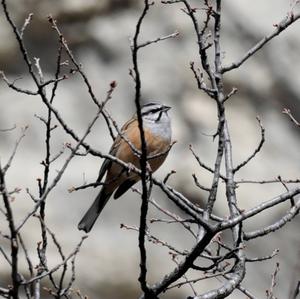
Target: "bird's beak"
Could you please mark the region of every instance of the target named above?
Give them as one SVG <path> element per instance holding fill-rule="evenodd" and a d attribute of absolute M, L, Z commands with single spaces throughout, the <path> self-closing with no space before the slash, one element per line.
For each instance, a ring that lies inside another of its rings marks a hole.
<path fill-rule="evenodd" d="M 171 109 L 171 107 L 169 106 L 164 105 L 163 107 L 163 111 L 167 112 L 167 111 Z"/>

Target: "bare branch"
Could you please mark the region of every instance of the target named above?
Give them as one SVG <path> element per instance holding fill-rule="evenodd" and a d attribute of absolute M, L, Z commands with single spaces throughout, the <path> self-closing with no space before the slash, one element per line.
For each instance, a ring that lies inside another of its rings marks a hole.
<path fill-rule="evenodd" d="M 167 1 L 162 0 L 161 3 L 166 4 L 170 4 L 179 3 L 183 1 L 181 0 L 165 0 Z"/>
<path fill-rule="evenodd" d="M 293 293 L 291 299 L 297 299 L 297 298 L 300 293 L 300 279 L 297 283 L 297 284 Z"/>
<path fill-rule="evenodd" d="M 239 290 L 249 298 L 247 299 L 259 299 L 252 294 L 253 293 L 249 293 L 251 292 L 242 286 L 240 285 L 238 286 L 237 287 L 238 291 Z"/>
<path fill-rule="evenodd" d="M 263 126 L 262 125 L 261 121 L 259 117 L 257 117 L 257 120 L 259 124 L 261 132 L 261 138 L 260 142 L 258 146 L 249 158 L 248 158 L 240 164 L 233 169 L 234 173 L 241 169 L 244 166 L 250 162 L 256 155 L 256 154 L 260 152 L 265 141 L 265 130 Z"/>
<path fill-rule="evenodd" d="M 163 183 L 166 184 L 170 177 L 174 174 L 176 174 L 176 170 L 171 170 L 165 177 L 163 180 Z"/>
<path fill-rule="evenodd" d="M 25 89 L 21 88 L 20 88 L 16 86 L 15 85 L 16 80 L 21 79 L 19 78 L 17 79 L 12 82 L 9 81 L 5 75 L 6 74 L 2 71 L 0 71 L 0 76 L 1 76 L 3 81 L 6 83 L 9 88 L 11 88 L 16 91 L 20 93 L 26 94 L 29 95 L 38 95 L 38 92 Z"/>
<path fill-rule="evenodd" d="M 191 283 L 194 284 L 200 281 L 209 279 L 218 277 L 223 276 L 229 272 L 230 271 L 224 271 L 224 272 L 212 274 L 208 274 L 204 275 L 201 277 L 195 279 L 187 280 L 186 281 L 177 283 L 167 288 L 167 290 L 174 288 L 179 288 L 184 285 L 187 284 Z M 192 298 L 198 298 L 202 298 L 197 296 Z"/>
<path fill-rule="evenodd" d="M 262 257 L 250 258 L 246 258 L 246 262 L 260 262 L 265 261 L 271 259 L 275 256 L 278 255 L 279 251 L 279 249 L 275 249 L 271 255 L 266 256 Z"/>
<path fill-rule="evenodd" d="M 278 177 L 276 179 L 266 180 L 250 180 L 246 179 L 238 180 L 235 181 L 236 184 L 269 184 L 278 183 L 282 182 L 286 184 L 293 184 L 300 183 L 300 179 L 285 179 L 279 180 Z"/>
<path fill-rule="evenodd" d="M 22 140 L 25 136 L 25 133 L 28 128 L 27 126 L 23 128 L 22 128 L 20 137 L 18 139 L 15 144 L 14 149 L 13 149 L 11 154 L 6 165 L 4 166 L 2 170 L 4 174 L 5 174 L 11 165 L 12 162 L 15 156 L 19 145 Z"/>
<path fill-rule="evenodd" d="M 277 284 L 277 276 L 279 272 L 280 268 L 279 267 L 279 263 L 276 263 L 276 266 L 273 274 L 272 275 L 271 285 L 269 290 L 266 290 L 267 299 L 276 299 L 276 297 L 274 295 L 274 289 Z"/>
<path fill-rule="evenodd" d="M 164 208 L 160 205 L 152 198 L 150 199 L 149 197 L 149 203 L 150 203 L 160 211 L 166 215 L 173 219 L 174 223 L 179 223 L 188 231 L 195 237 L 196 237 L 195 233 L 192 230 L 190 226 L 186 223 L 185 223 L 186 221 L 174 213 L 171 212 Z M 133 191 L 137 192 L 141 195 L 142 193 L 138 190 L 132 187 Z M 153 219 L 149 221 L 153 223 L 154 222 Z"/>
<path fill-rule="evenodd" d="M 161 189 L 168 197 L 170 199 L 183 211 L 185 212 L 192 217 L 207 230 L 210 231 L 213 229 L 213 226 L 204 219 L 203 217 L 199 216 L 199 211 L 202 215 L 204 211 L 204 210 L 197 207 L 193 204 L 181 194 L 172 188 L 155 179 L 153 179 L 154 184 L 158 185 Z M 217 221 L 222 218 L 215 216 L 211 219 L 217 220 Z"/>
<path fill-rule="evenodd" d="M 211 173 L 214 173 L 214 170 L 213 169 L 202 162 L 199 157 L 195 152 L 191 144 L 189 147 L 189 148 L 193 155 L 197 161 L 199 165 L 200 166 L 205 169 Z M 221 179 L 225 181 L 227 180 L 225 176 L 221 174 L 220 173 L 220 178 L 223 178 Z"/>
<path fill-rule="evenodd" d="M 285 108 L 284 109 L 282 112 L 284 114 L 288 115 L 288 116 L 293 123 L 298 127 L 300 127 L 300 123 L 296 120 L 289 109 Z"/>
<path fill-rule="evenodd" d="M 0 245 L 0 251 L 2 254 L 4 258 L 8 263 L 11 267 L 12 265 L 12 263 L 4 250 Z"/>
<path fill-rule="evenodd" d="M 273 26 L 275 26 L 275 30 L 271 33 L 263 38 L 254 46 L 241 58 L 237 61 L 228 66 L 224 66 L 221 71 L 223 74 L 239 67 L 259 50 L 263 47 L 270 41 L 277 36 L 300 18 L 300 13 L 296 14 L 292 13 L 290 13 L 282 20 L 277 24 Z"/>
<path fill-rule="evenodd" d="M 212 89 L 207 87 L 204 81 L 203 75 L 204 74 L 199 71 L 201 70 L 196 71 L 194 66 L 194 62 L 190 62 L 190 68 L 192 71 L 196 80 L 198 87 L 199 90 L 203 90 L 205 93 L 211 97 L 215 96 L 216 90 Z"/>
<path fill-rule="evenodd" d="M 145 233 L 145 234 L 147 237 L 149 242 L 153 242 L 151 243 L 162 245 L 162 246 L 167 248 L 172 251 L 172 254 L 176 254 L 184 256 L 188 253 L 184 252 L 182 252 L 177 249 L 176 248 L 165 241 L 151 234 L 150 233 L 147 229 Z M 129 230 L 133 230 L 139 232 L 139 228 L 135 226 L 132 226 L 121 223 L 120 227 L 121 229 L 123 228 Z"/>
<path fill-rule="evenodd" d="M 78 142 L 75 148 L 71 152 L 69 156 L 65 161 L 63 165 L 59 171 L 58 172 L 52 183 L 44 192 L 43 194 L 35 205 L 31 212 L 26 215 L 25 217 L 17 227 L 18 232 L 27 221 L 37 210 L 40 206 L 45 200 L 50 192 L 57 184 L 61 178 L 70 162 L 73 158 L 75 153 L 82 144 L 85 139 L 90 132 L 100 115 L 101 111 L 101 109 L 99 109 L 94 118 L 88 126 L 86 131 L 83 136 Z"/>
<path fill-rule="evenodd" d="M 22 249 L 25 255 L 25 256 L 27 263 L 30 276 L 31 277 L 33 277 L 34 274 L 33 269 L 33 264 L 31 258 L 30 258 L 28 250 L 25 244 L 21 235 L 22 234 L 18 234 L 18 236 L 20 243 Z"/>
<path fill-rule="evenodd" d="M 225 97 L 223 101 L 224 103 L 228 100 L 234 95 L 237 93 L 238 89 L 235 87 L 229 92 L 231 93 L 228 93 Z"/>
<path fill-rule="evenodd" d="M 80 249 L 83 242 L 88 236 L 86 235 L 82 237 L 81 240 L 76 247 L 74 251 L 67 256 L 64 261 L 60 263 L 54 267 L 49 271 L 45 272 L 44 273 L 29 280 L 21 282 L 22 285 L 27 285 L 32 283 L 45 277 L 46 277 L 55 272 L 64 265 L 72 258 L 77 255 Z"/>
<path fill-rule="evenodd" d="M 145 238 L 147 222 L 148 203 L 148 199 L 150 195 L 151 191 L 152 182 L 151 173 L 149 174 L 150 180 L 149 188 L 148 190 L 146 179 L 147 181 L 147 147 L 145 139 L 145 135 L 143 125 L 143 120 L 141 110 L 141 105 L 140 101 L 141 95 L 141 82 L 138 63 L 138 54 L 139 46 L 138 41 L 141 29 L 142 24 L 147 13 L 150 8 L 154 3 L 148 0 L 144 0 L 144 7 L 140 16 L 137 22 L 134 35 L 132 42 L 131 48 L 135 87 L 135 104 L 137 112 L 138 127 L 140 132 L 141 148 L 141 153 L 140 160 L 141 170 L 142 192 L 142 200 L 140 218 L 139 236 L 138 238 L 140 254 L 140 274 L 138 279 L 140 283 L 142 291 L 144 292 L 146 299 L 147 299 L 149 295 L 152 299 L 152 293 L 149 289 L 147 283 L 147 272 L 146 257 Z"/>
<path fill-rule="evenodd" d="M 211 192 L 210 191 L 212 190 L 209 188 L 205 187 L 199 183 L 197 176 L 194 174 L 192 174 L 192 176 L 194 180 L 196 186 L 201 189 L 205 191 Z"/>
<path fill-rule="evenodd" d="M 300 187 L 290 191 L 282 194 L 262 203 L 251 209 L 246 212 L 241 212 L 243 213 L 229 220 L 222 221 L 224 222 L 220 224 L 218 229 L 223 230 L 232 227 L 238 223 L 255 215 L 261 212 L 274 206 L 284 202 L 285 201 L 298 194 L 300 194 Z M 300 200 L 298 200 L 294 207 L 291 208 L 291 210 L 298 209 L 300 205 Z"/>
<path fill-rule="evenodd" d="M 82 66 L 78 63 L 73 55 L 73 54 L 68 45 L 66 40 L 57 25 L 57 21 L 50 15 L 49 14 L 48 19 L 48 20 L 52 26 L 52 27 L 57 33 L 59 37 L 59 39 L 65 50 L 70 59 L 76 68 L 76 71 L 78 71 L 82 77 L 87 88 L 91 98 L 95 104 L 99 109 L 102 109 L 102 105 L 99 101 L 94 93 L 91 85 L 85 73 L 82 68 Z"/>
<path fill-rule="evenodd" d="M 33 18 L 33 13 L 30 13 L 27 18 L 26 18 L 22 28 L 20 32 L 20 34 L 21 38 L 22 38 L 27 27 L 29 25 Z"/>
<path fill-rule="evenodd" d="M 2 196 L 6 212 L 6 217 L 8 224 L 10 234 L 9 238 L 10 242 L 11 258 L 11 269 L 12 287 L 10 290 L 9 295 L 14 299 L 19 299 L 19 289 L 21 280 L 20 276 L 18 272 L 18 256 L 19 246 L 17 236 L 17 232 L 13 213 L 8 194 L 6 187 L 5 178 L 5 174 L 0 163 L 0 192 Z"/>
<path fill-rule="evenodd" d="M 12 127 L 4 129 L 0 129 L 0 133 L 13 131 L 13 130 L 17 128 L 17 127 L 15 123 Z"/>
<path fill-rule="evenodd" d="M 156 38 L 157 39 L 147 41 L 138 45 L 137 48 L 138 49 L 145 47 L 154 43 L 156 43 L 167 39 L 174 38 L 178 37 L 179 36 L 179 32 L 177 31 L 173 33 L 168 35 Z"/>
<path fill-rule="evenodd" d="M 297 215 L 299 214 L 300 208 L 300 200 L 298 200 L 295 204 L 286 214 L 273 224 L 258 230 L 250 232 L 244 234 L 244 239 L 246 240 L 250 240 L 255 238 L 264 236 L 281 228 L 290 221 Z"/>
<path fill-rule="evenodd" d="M 205 248 L 209 243 L 214 236 L 214 233 L 210 232 L 207 232 L 199 242 L 192 248 L 190 252 L 178 265 L 171 273 L 167 275 L 159 282 L 152 286 L 151 285 L 151 290 L 152 290 L 154 294 L 158 294 L 162 292 L 174 282 L 181 277 L 182 277 L 192 265 L 195 260 L 199 255 Z M 141 296 L 140 299 L 145 298 L 144 296 Z"/>
<path fill-rule="evenodd" d="M 210 64 L 208 60 L 207 51 L 207 45 L 204 43 L 206 42 L 205 37 L 203 33 L 200 29 L 197 19 L 195 15 L 196 10 L 193 9 L 190 5 L 187 0 L 183 0 L 181 1 L 185 6 L 187 15 L 191 18 L 192 23 L 194 27 L 194 31 L 196 35 L 199 52 L 199 58 L 200 56 L 202 66 L 208 77 L 211 83 L 212 87 L 213 90 L 217 90 L 216 82 Z M 206 26 L 207 28 L 207 23 Z"/>

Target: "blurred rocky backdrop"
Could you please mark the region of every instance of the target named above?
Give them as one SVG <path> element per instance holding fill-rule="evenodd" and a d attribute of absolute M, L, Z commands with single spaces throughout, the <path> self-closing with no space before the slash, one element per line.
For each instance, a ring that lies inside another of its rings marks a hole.
<path fill-rule="evenodd" d="M 82 64 L 98 97 L 103 99 L 111 81 L 116 79 L 118 86 L 108 106 L 111 113 L 120 125 L 134 113 L 134 85 L 127 71 L 131 66 L 130 42 L 141 8 L 142 0 L 12 0 L 7 4 L 14 19 L 20 27 L 30 12 L 35 15 L 24 36 L 31 57 L 40 57 L 40 64 L 47 78 L 51 78 L 54 72 L 57 49 L 57 37 L 47 20 L 49 13 L 56 19 L 75 56 Z M 229 124 L 233 141 L 234 161 L 236 165 L 248 156 L 258 144 L 261 137 L 255 116 L 260 116 L 266 130 L 266 144 L 256 159 L 239 173 L 240 179 L 271 179 L 280 175 L 286 179 L 300 178 L 299 131 L 282 112 L 284 107 L 290 108 L 296 118 L 300 120 L 300 24 L 299 21 L 275 39 L 240 68 L 225 76 L 226 90 L 237 87 L 239 92 L 227 103 Z M 157 176 L 162 178 L 173 168 L 178 172 L 169 180 L 172 185 L 199 205 L 203 204 L 206 195 L 194 186 L 192 173 L 196 173 L 202 184 L 209 186 L 212 177 L 199 168 L 188 148 L 190 143 L 205 163 L 212 165 L 216 152 L 216 145 L 208 135 L 215 133 L 217 121 L 215 104 L 198 90 L 189 66 L 190 61 L 200 64 L 191 20 L 180 10 L 181 5 L 161 5 L 158 0 L 148 14 L 142 29 L 142 40 L 147 40 L 179 31 L 180 37 L 149 46 L 141 52 L 140 59 L 143 98 L 157 99 L 173 107 L 170 112 L 173 122 L 174 138 L 177 142 L 163 167 L 157 172 Z M 129 192 L 119 200 L 110 202 L 85 243 L 77 259 L 77 281 L 75 287 L 91 298 L 111 299 L 126 298 L 137 298 L 139 291 L 137 280 L 139 268 L 139 253 L 137 245 L 137 233 L 120 229 L 120 223 L 137 226 L 140 202 L 137 194 Z M 37 193 L 36 179 L 41 176 L 43 168 L 40 164 L 44 156 L 44 127 L 34 115 L 45 115 L 46 111 L 39 98 L 16 93 L 0 81 L 0 130 L 17 125 L 17 130 L 0 134 L 0 156 L 2 164 L 7 160 L 22 126 L 30 126 L 19 150 L 8 177 L 8 188 L 21 187 L 22 191 L 15 198 L 13 206 L 18 220 L 33 207 L 25 188 Z M 225 64 L 238 59 L 258 40 L 273 30 L 273 26 L 286 16 L 293 6 L 293 1 L 269 0 L 238 1 L 228 0 L 224 2 L 222 38 L 222 57 Z M 68 188 L 95 180 L 102 161 L 91 157 L 76 157 L 60 183 L 47 202 L 47 222 L 61 242 L 66 252 L 70 252 L 82 235 L 77 229 L 77 223 L 97 193 L 93 188 L 68 194 Z M 259 297 L 263 296 L 270 283 L 276 260 L 280 262 L 279 284 L 276 293 L 279 298 L 287 298 L 294 279 L 299 276 L 299 218 L 292 223 L 263 240 L 259 239 L 248 247 L 251 256 L 269 255 L 276 247 L 280 249 L 279 255 L 270 261 L 249 266 L 245 285 Z M 68 124 L 79 134 L 83 133 L 93 114 L 94 108 L 86 87 L 77 74 L 60 83 L 55 103 Z M 20 86 L 30 88 L 34 86 L 30 79 L 11 30 L 0 12 L 0 67 L 11 80 L 22 77 L 17 81 Z M 242 184 L 238 189 L 239 204 L 242 209 L 247 209 L 284 191 L 281 184 L 255 185 Z M 167 250 L 157 245 L 149 245 L 149 268 L 150 282 L 155 282 L 174 267 Z M 163 239 L 183 249 L 192 244 L 191 240 L 179 226 L 153 224 L 153 230 Z M 109 150 L 111 140 L 104 121 L 100 120 L 88 140 L 93 146 L 105 152 Z M 24 236 L 32 257 L 36 255 L 36 244 L 40 239 L 38 221 L 31 220 L 24 229 Z M 247 228 L 252 229 L 271 222 L 283 213 L 279 208 L 263 214 L 255 222 L 247 221 Z M 60 128 L 54 132 L 53 153 L 58 152 L 65 142 L 73 142 Z M 190 293 L 189 288 L 183 287 L 169 292 L 161 298 L 186 298 Z M 215 214 L 228 215 L 224 197 L 221 189 L 215 209 Z M 4 258 L 0 256 L 0 282 L 8 280 L 9 275 Z M 174 211 L 175 207 L 156 189 L 153 196 L 163 205 Z M 49 247 L 49 265 L 55 265 L 59 260 L 55 247 Z M 199 292 L 215 285 L 217 281 L 198 285 Z M 233 293 L 229 298 L 242 298 L 241 293 Z M 1 213 L 0 225 L 3 231 L 5 222 Z M 150 217 L 157 216 L 157 212 L 151 208 Z M 201 1 L 195 1 L 194 5 L 201 8 Z"/>

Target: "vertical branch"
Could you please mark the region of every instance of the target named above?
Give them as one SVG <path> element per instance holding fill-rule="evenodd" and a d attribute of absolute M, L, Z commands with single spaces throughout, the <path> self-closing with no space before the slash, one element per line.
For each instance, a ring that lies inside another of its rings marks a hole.
<path fill-rule="evenodd" d="M 228 205 L 230 213 L 230 217 L 234 217 L 240 214 L 237 208 L 235 186 L 233 169 L 232 152 L 232 146 L 228 128 L 227 122 L 225 122 L 224 130 L 225 148 L 225 160 L 226 178 L 227 176 L 226 185 L 226 195 L 228 203 Z M 237 237 L 239 236 L 235 236 L 235 240 Z"/>
<path fill-rule="evenodd" d="M 217 83 L 219 95 L 218 96 L 219 118 L 220 124 L 219 131 L 222 135 L 218 137 L 224 140 L 225 161 L 226 177 L 226 196 L 230 213 L 230 217 L 234 217 L 240 214 L 237 207 L 237 203 L 234 179 L 234 171 L 232 155 L 232 146 L 228 127 L 225 114 L 225 107 L 222 72 L 221 49 L 220 43 L 221 23 L 221 0 L 216 0 L 216 5 L 214 34 L 215 54 L 215 75 Z M 237 284 L 242 281 L 245 275 L 245 256 L 243 248 L 242 233 L 242 229 L 240 223 L 232 228 L 234 244 L 235 248 L 240 248 L 237 252 L 237 260 L 235 265 L 233 274 L 235 275 L 236 283 L 231 284 L 236 287 Z"/>
<path fill-rule="evenodd" d="M 45 191 L 48 184 L 48 180 L 50 169 L 50 143 L 51 135 L 52 127 L 51 129 L 52 121 L 52 113 L 51 109 L 47 106 L 48 112 L 46 123 L 46 129 L 45 150 L 46 150 L 45 159 L 43 163 L 44 165 L 44 176 L 43 180 L 42 193 Z M 60 39 L 58 51 L 56 66 L 55 78 L 56 80 L 52 89 L 51 99 L 49 100 L 50 104 L 54 104 L 53 103 L 55 97 L 56 91 L 58 85 L 58 81 L 57 81 L 59 77 L 61 66 L 61 58 L 62 50 L 61 37 Z"/>
<path fill-rule="evenodd" d="M 225 153 L 226 184 L 226 196 L 230 213 L 230 217 L 234 217 L 240 214 L 237 207 L 237 203 L 234 179 L 234 170 L 232 158 L 232 146 L 228 127 L 225 115 L 225 106 L 223 87 L 222 69 L 221 52 L 220 42 L 221 22 L 221 0 L 216 0 L 215 25 L 214 31 L 215 55 L 215 76 L 218 88 L 218 95 L 219 119 L 220 123 L 219 132 L 221 134 L 219 138 L 224 140 L 223 145 Z M 237 284 L 242 281 L 245 275 L 245 256 L 243 248 L 241 224 L 236 225 L 232 228 L 234 244 L 235 248 L 240 248 L 237 252 L 237 260 L 234 269 L 234 271 L 236 282 L 231 285 L 236 287 Z"/>
<path fill-rule="evenodd" d="M 216 101 L 218 109 L 218 129 L 215 136 L 218 136 L 218 148 L 214 168 L 214 173 L 209 195 L 204 215 L 204 219 L 209 219 L 213 209 L 216 200 L 220 175 L 220 172 L 224 149 L 223 129 L 225 118 L 223 100 L 224 97 L 223 92 L 223 87 L 221 71 L 220 43 L 219 42 L 220 38 L 221 20 L 221 0 L 217 0 L 216 11 L 212 11 L 212 7 L 208 6 L 207 11 L 207 18 L 201 31 L 195 14 L 195 10 L 192 8 L 187 0 L 183 0 L 187 13 L 190 17 L 193 24 L 197 39 L 197 43 L 199 48 L 199 55 L 203 69 L 207 75 L 211 85 L 211 89 L 210 96 Z M 215 19 L 214 37 L 215 51 L 215 70 L 214 72 L 208 58 L 204 34 L 208 26 L 211 13 Z M 198 235 L 201 239 L 202 234 Z"/>
<path fill-rule="evenodd" d="M 206 214 L 211 215 L 217 195 L 219 181 L 220 177 L 221 165 L 223 157 L 224 149 L 224 138 L 223 131 L 225 119 L 225 112 L 223 100 L 224 99 L 223 88 L 223 84 L 221 70 L 220 42 L 221 22 L 221 0 L 216 0 L 216 10 L 213 14 L 215 20 L 214 31 L 214 36 L 215 56 L 214 60 L 215 64 L 215 70 L 213 76 L 212 84 L 215 90 L 214 98 L 216 102 L 218 110 L 218 130 L 216 134 L 218 135 L 218 148 L 214 168 L 214 174 L 210 193 L 209 194 L 208 200 L 206 208 Z"/>
<path fill-rule="evenodd" d="M 6 188 L 5 179 L 4 173 L 0 163 L 0 192 L 2 195 L 6 212 L 6 216 L 9 226 L 10 235 L 9 237 L 10 241 L 11 253 L 11 268 L 12 288 L 10 291 L 11 298 L 15 299 L 19 298 L 20 277 L 18 273 L 18 254 L 19 248 L 17 236 L 18 236 L 15 226 L 13 213 L 10 202 L 8 193 Z"/>
<path fill-rule="evenodd" d="M 142 193 L 142 199 L 140 219 L 139 237 L 138 238 L 139 242 L 140 254 L 140 270 L 139 281 L 146 298 L 147 298 L 149 293 L 149 289 L 147 285 L 147 272 L 146 255 L 145 238 L 147 223 L 148 202 L 148 198 L 152 189 L 147 187 L 147 151 L 144 131 L 143 126 L 143 121 L 141 111 L 141 105 L 140 101 L 141 95 L 141 81 L 138 64 L 138 52 L 139 48 L 138 41 L 142 23 L 152 3 L 149 3 L 149 0 L 144 0 L 144 8 L 140 17 L 137 23 L 136 28 L 131 47 L 132 55 L 133 66 L 135 85 L 135 102 L 137 113 L 138 124 L 140 133 L 141 147 L 140 165 L 141 169 Z"/>
<path fill-rule="evenodd" d="M 220 118 L 218 133 L 219 137 L 217 154 L 215 162 L 214 170 L 214 174 L 212 183 L 205 211 L 205 215 L 209 215 L 209 218 L 212 213 L 215 201 L 216 201 L 217 194 L 220 175 L 222 158 L 223 158 L 224 146 L 223 135 L 222 131 L 223 125 L 223 121 L 222 119 L 222 122 Z"/>
<path fill-rule="evenodd" d="M 225 149 L 225 166 L 227 179 L 226 184 L 226 196 L 230 213 L 230 217 L 232 218 L 239 215 L 240 213 L 237 206 L 236 190 L 235 192 L 236 186 L 234 180 L 234 171 L 232 157 L 232 147 L 227 122 L 225 121 L 224 129 Z M 243 247 L 244 247 L 243 243 L 242 234 L 243 234 L 242 229 L 242 223 L 235 225 L 232 229 L 234 245 L 235 248 L 239 248 L 237 252 L 237 260 L 235 266 L 235 272 L 237 279 L 237 281 L 241 282 L 245 275 L 245 255 Z"/>
<path fill-rule="evenodd" d="M 190 17 L 192 21 L 196 35 L 199 52 L 199 54 L 201 61 L 202 66 L 211 82 L 212 88 L 216 88 L 215 84 L 214 75 L 208 59 L 207 50 L 207 46 L 205 45 L 205 41 L 204 32 L 207 28 L 208 23 L 210 19 L 211 18 L 207 15 L 207 19 L 205 24 L 203 30 L 200 31 L 199 25 L 197 19 L 195 15 L 196 10 L 192 8 L 187 0 L 182 0 L 186 8 L 187 13 Z M 211 14 L 210 13 L 210 8 L 208 8 L 207 14 Z"/>
<path fill-rule="evenodd" d="M 28 250 L 23 239 L 20 232 L 19 234 L 18 232 L 18 240 L 19 238 L 20 245 L 24 253 L 28 267 L 30 277 L 31 279 L 34 275 L 34 269 L 33 264 L 29 255 Z M 31 284 L 30 286 L 24 285 L 25 291 L 29 293 L 31 295 L 27 297 L 30 298 L 32 297 L 30 297 L 33 293 L 33 289 Z"/>
<path fill-rule="evenodd" d="M 300 280 L 299 276 L 300 272 L 300 248 L 298 247 L 297 257 L 297 261 L 294 266 L 293 268 L 294 268 L 292 272 L 292 277 L 290 285 L 289 299 L 295 299 L 299 298 L 298 295 L 300 295 Z M 299 245 L 299 241 L 298 239 L 298 243 Z"/>
<path fill-rule="evenodd" d="M 297 298 L 300 293 L 300 281 L 299 279 L 296 285 L 295 289 L 291 295 L 290 299 L 291 298 L 292 299 L 297 299 Z"/>
<path fill-rule="evenodd" d="M 51 108 L 47 107 L 48 111 L 46 120 L 45 121 L 46 130 L 45 135 L 45 158 L 42 164 L 44 166 L 43 181 L 38 180 L 39 192 L 39 198 L 41 198 L 48 186 L 48 182 L 50 170 L 51 158 L 51 143 L 52 121 L 52 113 Z M 39 210 L 40 217 L 39 218 L 40 223 L 42 240 L 42 244 L 41 249 L 38 245 L 38 254 L 40 259 L 40 263 L 38 271 L 37 276 L 41 275 L 43 272 L 48 270 L 47 261 L 47 249 L 48 243 L 47 236 L 47 232 L 45 224 L 45 218 L 46 200 L 41 202 Z M 53 103 L 58 85 L 58 78 L 60 73 L 61 65 L 62 43 L 60 37 L 59 44 L 56 64 L 55 79 L 56 80 L 52 89 L 52 92 L 50 100 L 50 104 L 54 104 Z M 40 286 L 40 282 L 38 279 L 35 283 L 35 292 L 36 296 L 39 292 Z M 51 274 L 50 279 L 54 286 L 57 287 Z M 43 80 L 42 73 L 40 70 L 40 78 L 41 84 Z"/>
<path fill-rule="evenodd" d="M 40 218 L 41 236 L 42 238 L 41 243 L 38 243 L 37 250 L 40 261 L 37 273 L 37 276 L 41 275 L 45 271 L 47 270 L 47 257 L 46 253 L 48 244 L 46 228 L 45 227 L 45 217 L 46 199 L 41 204 L 39 210 Z M 46 189 L 48 181 L 48 177 L 50 169 L 50 142 L 51 134 L 50 136 L 51 128 L 51 113 L 48 109 L 48 117 L 45 123 L 46 127 L 46 138 L 45 142 L 46 146 L 46 155 L 45 159 L 42 163 L 44 167 L 44 175 L 43 184 L 41 179 L 38 179 L 39 198 L 43 197 L 43 194 Z M 39 60 L 35 58 L 38 71 L 39 77 L 39 83 L 42 84 L 44 83 L 43 73 L 39 64 Z M 34 288 L 35 288 L 35 299 L 40 298 L 40 280 L 36 280 Z M 45 89 L 43 88 L 39 91 L 46 97 Z"/>
<path fill-rule="evenodd" d="M 215 52 L 215 56 L 214 60 L 215 64 L 215 77 L 217 80 L 217 81 L 221 82 L 221 56 L 220 43 L 221 23 L 221 0 L 216 0 L 216 10 L 214 13 L 215 22 L 214 31 L 214 38 Z"/>

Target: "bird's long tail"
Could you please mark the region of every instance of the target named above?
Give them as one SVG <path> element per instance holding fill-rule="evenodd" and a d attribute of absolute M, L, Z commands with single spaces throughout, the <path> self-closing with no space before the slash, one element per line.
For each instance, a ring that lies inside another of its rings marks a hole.
<path fill-rule="evenodd" d="M 85 214 L 81 220 L 78 225 L 78 229 L 81 230 L 85 231 L 87 233 L 91 230 L 98 217 L 108 201 L 112 193 L 108 193 L 105 189 L 106 188 L 102 188 L 91 206 Z"/>

